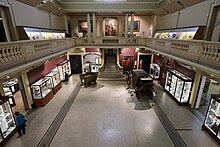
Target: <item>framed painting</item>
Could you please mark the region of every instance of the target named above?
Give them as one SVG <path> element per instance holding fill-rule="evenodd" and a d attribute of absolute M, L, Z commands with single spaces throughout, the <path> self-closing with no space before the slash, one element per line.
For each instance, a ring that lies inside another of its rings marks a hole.
<path fill-rule="evenodd" d="M 87 32 L 88 31 L 88 27 L 87 20 L 78 20 L 78 32 Z M 93 24 L 91 20 L 90 25 L 91 23 L 91 32 L 93 32 Z"/>
<path fill-rule="evenodd" d="M 140 28 L 140 21 L 138 20 L 139 21 L 134 21 L 134 28 L 133 26 L 134 30 L 133 28 L 134 32 L 139 32 Z M 130 30 L 131 26 L 130 28 L 131 24 L 130 26 L 131 21 L 129 21 L 128 24 L 128 31 L 130 31 Z"/>
<path fill-rule="evenodd" d="M 104 36 L 117 36 L 118 32 L 118 22 L 117 18 L 104 18 L 103 26 L 104 30 Z"/>

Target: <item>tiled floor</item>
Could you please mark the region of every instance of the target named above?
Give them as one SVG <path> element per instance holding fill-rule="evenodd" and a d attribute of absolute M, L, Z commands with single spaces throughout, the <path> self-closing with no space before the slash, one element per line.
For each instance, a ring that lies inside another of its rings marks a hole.
<path fill-rule="evenodd" d="M 96 85 L 86 88 L 82 87 L 64 119 L 50 144 L 51 147 L 132 147 L 170 147 L 174 146 L 172 140 L 168 134 L 154 110 L 145 99 L 137 100 L 135 96 L 130 96 L 125 88 L 126 81 L 98 81 Z M 174 128 L 179 134 L 187 146 L 192 147 L 215 147 L 219 146 L 205 131 L 201 131 L 202 122 L 197 119 L 186 107 L 178 105 L 166 94 L 160 86 L 155 86 L 157 93 L 156 100 L 158 105 L 169 120 Z M 28 118 L 27 134 L 21 138 L 17 139 L 15 134 L 5 146 L 8 147 L 30 147 L 37 146 L 40 141 L 50 126 L 64 104 L 67 100 L 79 80 L 78 75 L 75 75 L 70 78 L 70 82 L 66 85 L 64 84 L 62 88 L 55 96 L 45 107 L 36 109 Z"/>

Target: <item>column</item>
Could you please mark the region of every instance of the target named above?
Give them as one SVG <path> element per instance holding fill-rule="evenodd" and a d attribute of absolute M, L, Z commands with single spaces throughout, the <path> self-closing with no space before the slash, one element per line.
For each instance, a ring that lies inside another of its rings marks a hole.
<path fill-rule="evenodd" d="M 95 13 L 93 13 L 93 38 L 96 38 L 96 20 Z"/>
<path fill-rule="evenodd" d="M 90 14 L 88 12 L 87 17 L 87 23 L 88 27 L 87 36 L 89 39 L 91 36 L 91 29 L 90 18 Z"/>
<path fill-rule="evenodd" d="M 125 37 L 128 37 L 128 13 L 126 13 L 125 20 Z"/>
<path fill-rule="evenodd" d="M 152 38 L 155 33 L 156 28 L 157 18 L 156 14 L 155 13 L 153 17 L 153 21 L 152 34 Z M 149 35 L 150 35 L 150 34 L 149 33 Z"/>
<path fill-rule="evenodd" d="M 27 99 L 28 107 L 31 108 L 33 107 L 31 106 L 33 103 L 32 95 L 31 94 L 31 90 L 29 84 L 28 76 L 27 75 L 27 71 L 22 71 L 21 74 L 22 81 L 25 93 Z"/>
<path fill-rule="evenodd" d="M 189 103 L 191 104 L 191 108 L 194 108 L 197 96 L 198 91 L 200 86 L 201 72 L 202 71 L 196 70 L 195 79 L 194 77 L 193 85 L 190 97 Z"/>
<path fill-rule="evenodd" d="M 22 97 L 22 98 L 24 105 L 25 109 L 29 109 L 29 107 L 26 94 L 25 91 L 24 85 L 22 79 L 22 77 L 20 76 L 16 79 L 18 79 L 18 83 L 19 87 Z"/>
<path fill-rule="evenodd" d="M 10 35 L 10 31 L 8 22 L 6 14 L 4 10 L 0 10 L 3 24 L 6 36 L 8 42 L 12 41 L 12 39 Z"/>
<path fill-rule="evenodd" d="M 66 31 L 67 34 L 70 35 L 69 33 L 68 26 L 68 22 L 67 15 L 65 15 L 64 18 Z"/>
<path fill-rule="evenodd" d="M 130 29 L 130 37 L 131 37 L 135 36 L 133 35 L 134 25 L 134 13 L 132 13 L 131 16 Z"/>
<path fill-rule="evenodd" d="M 1 96 L 5 96 L 5 93 L 3 87 L 3 83 L 4 82 L 0 81 L 0 94 Z"/>

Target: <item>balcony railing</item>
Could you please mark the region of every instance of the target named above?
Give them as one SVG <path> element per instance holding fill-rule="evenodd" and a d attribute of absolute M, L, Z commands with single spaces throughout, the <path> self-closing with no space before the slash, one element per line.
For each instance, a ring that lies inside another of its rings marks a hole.
<path fill-rule="evenodd" d="M 219 73 L 220 67 L 220 43 L 216 42 L 205 41 L 193 40 L 189 41 L 179 40 L 155 39 L 156 38 L 136 38 L 114 37 L 99 37 L 95 38 L 72 38 L 49 40 L 29 41 L 20 41 L 14 42 L 0 43 L 0 72 L 17 66 L 26 64 L 44 57 L 48 57 L 48 58 L 52 55 L 62 53 L 75 47 L 83 46 L 86 47 L 88 46 L 93 47 L 138 47 L 149 48 L 153 51 L 175 56 L 185 60 L 190 61 L 194 63 L 209 67 L 209 68 L 213 69 Z"/>

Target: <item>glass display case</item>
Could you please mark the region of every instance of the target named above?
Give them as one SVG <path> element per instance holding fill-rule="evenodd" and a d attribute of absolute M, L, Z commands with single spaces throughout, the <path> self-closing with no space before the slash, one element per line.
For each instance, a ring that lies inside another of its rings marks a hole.
<path fill-rule="evenodd" d="M 16 127 L 15 121 L 13 115 L 8 101 L 8 97 L 1 97 L 0 100 L 0 145 L 4 143 L 4 139 L 5 140 L 10 137 L 15 133 Z"/>
<path fill-rule="evenodd" d="M 66 73 L 69 75 L 71 75 L 71 71 L 70 62 L 71 61 L 67 60 L 57 65 L 60 75 L 61 80 L 64 80 L 65 76 L 65 72 Z"/>
<path fill-rule="evenodd" d="M 44 106 L 48 101 L 49 103 L 48 99 L 49 101 L 53 96 L 53 90 L 52 92 L 53 85 L 51 79 L 47 77 L 45 77 L 41 79 L 33 84 L 32 84 L 31 88 L 32 90 L 32 94 L 34 101 L 34 103 L 38 106 Z"/>
<path fill-rule="evenodd" d="M 60 75 L 58 70 L 57 69 L 57 68 L 56 68 L 51 71 L 52 72 L 47 75 L 45 76 L 48 77 L 52 82 L 52 86 L 54 94 L 57 92 L 58 92 L 59 88 L 60 90 L 62 86 L 61 81 Z"/>
<path fill-rule="evenodd" d="M 202 126 L 220 145 L 220 94 L 211 94 L 211 97 L 208 109 L 203 126 Z"/>
<path fill-rule="evenodd" d="M 151 63 L 150 66 L 150 76 L 154 79 L 159 79 L 160 71 L 160 66 L 159 65 L 155 63 Z"/>
<path fill-rule="evenodd" d="M 182 103 L 187 103 L 189 99 L 192 85 L 192 79 L 185 75 L 173 69 L 174 70 L 168 70 L 166 75 L 165 90 L 170 94 L 171 94 L 176 101 L 181 104 Z"/>

